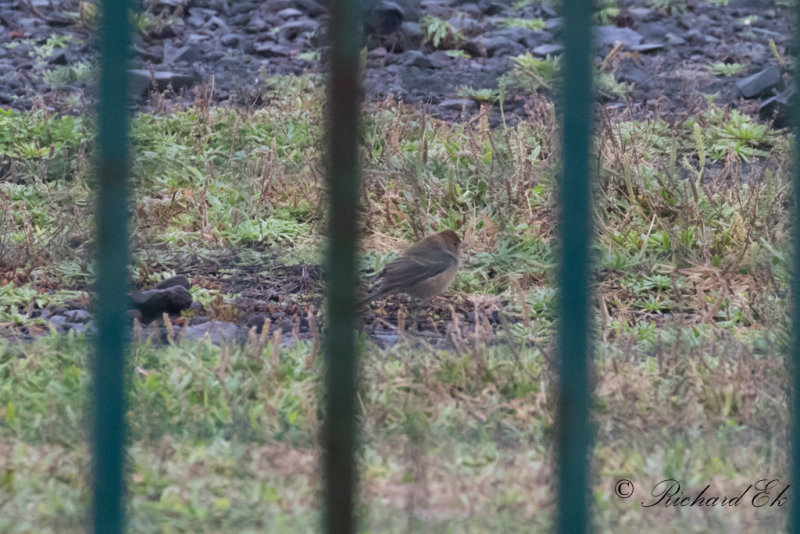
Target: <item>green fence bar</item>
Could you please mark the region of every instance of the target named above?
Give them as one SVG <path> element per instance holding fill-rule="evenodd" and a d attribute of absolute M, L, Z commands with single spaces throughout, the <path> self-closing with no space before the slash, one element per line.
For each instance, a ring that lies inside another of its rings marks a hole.
<path fill-rule="evenodd" d="M 793 271 L 791 293 L 792 348 L 791 353 L 793 363 L 792 368 L 793 376 L 791 392 L 792 396 L 791 409 L 792 419 L 791 442 L 791 452 L 788 456 L 791 460 L 791 488 L 788 532 L 800 533 L 800 495 L 798 491 L 800 487 L 800 145 L 798 141 L 800 137 L 800 108 L 795 97 L 792 112 L 792 128 L 794 136 L 795 150 L 794 175 L 794 232 Z M 794 83 L 800 88 L 800 69 L 796 64 L 794 70 Z M 800 2 L 795 2 L 795 25 L 800 19 Z M 795 35 L 795 52 L 800 41 L 800 26 L 796 26 Z"/>
<path fill-rule="evenodd" d="M 129 3 L 123 0 L 103 0 L 100 39 L 99 118 L 97 134 L 97 176 L 98 180 L 96 253 L 97 269 L 95 310 L 98 329 L 94 361 L 93 396 L 93 451 L 94 456 L 92 518 L 94 534 L 123 532 L 124 525 L 124 482 L 123 463 L 125 398 L 123 377 L 126 342 L 125 321 L 128 275 L 127 193 L 129 168 L 128 115 L 126 107 L 129 34 Z"/>
<path fill-rule="evenodd" d="M 588 426 L 589 404 L 589 386 L 588 382 L 590 305 L 589 284 L 589 244 L 592 232 L 590 204 L 589 153 L 591 129 L 592 82 L 590 58 L 591 44 L 592 4 L 590 0 L 563 0 L 563 32 L 565 48 L 563 90 L 563 131 L 562 148 L 563 174 L 559 187 L 559 233 L 561 241 L 559 272 L 559 333 L 560 377 L 557 428 L 558 466 L 558 531 L 562 533 L 580 533 L 588 531 L 589 505 L 588 455 L 590 436 Z"/>
<path fill-rule="evenodd" d="M 323 429 L 324 487 L 325 505 L 323 515 L 323 531 L 332 534 L 346 534 L 355 532 L 356 472 L 355 452 L 356 444 L 356 422 L 355 418 L 357 357 L 355 341 L 357 227 L 357 206 L 360 176 L 358 157 L 360 100 L 359 68 L 361 33 L 360 2 L 356 0 L 333 0 L 329 3 L 330 17 L 328 30 L 330 38 L 327 132 L 329 208 L 328 225 L 327 290 L 325 364 L 325 423 Z"/>

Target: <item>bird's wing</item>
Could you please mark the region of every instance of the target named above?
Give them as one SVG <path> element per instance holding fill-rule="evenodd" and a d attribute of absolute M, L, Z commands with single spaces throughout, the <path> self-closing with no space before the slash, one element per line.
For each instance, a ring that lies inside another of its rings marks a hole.
<path fill-rule="evenodd" d="M 399 256 L 387 265 L 380 274 L 386 285 L 393 287 L 410 287 L 427 279 L 434 277 L 454 265 L 458 261 L 454 256 L 444 251 L 434 254 L 427 252 L 416 251 L 412 249 Z"/>

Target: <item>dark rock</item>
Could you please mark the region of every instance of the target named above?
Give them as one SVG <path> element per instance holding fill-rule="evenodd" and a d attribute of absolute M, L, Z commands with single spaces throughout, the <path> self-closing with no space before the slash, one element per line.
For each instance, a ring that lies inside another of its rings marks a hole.
<path fill-rule="evenodd" d="M 280 40 L 287 40 L 292 41 L 302 34 L 315 32 L 319 26 L 319 23 L 310 19 L 305 18 L 303 19 L 295 20 L 284 23 L 280 28 L 279 33 Z"/>
<path fill-rule="evenodd" d="M 784 91 L 763 101 L 759 107 L 759 116 L 762 120 L 769 121 L 773 121 L 773 125 L 778 128 L 783 128 L 791 125 L 792 115 L 792 108 L 797 105 L 796 87 L 792 85 Z"/>
<path fill-rule="evenodd" d="M 629 28 L 621 28 L 614 26 L 597 26 L 593 28 L 594 34 L 594 40 L 597 47 L 611 47 L 615 46 L 617 42 L 621 42 L 624 46 L 629 47 L 639 44 L 644 40 L 643 36 L 637 32 Z"/>
<path fill-rule="evenodd" d="M 761 96 L 765 94 L 770 90 L 778 86 L 781 80 L 781 73 L 777 66 L 772 65 L 761 71 L 737 82 L 736 85 L 742 95 L 746 98 L 753 98 Z"/>
<path fill-rule="evenodd" d="M 325 8 L 319 3 L 315 0 L 291 0 L 289 3 L 297 7 L 308 15 L 312 17 L 316 17 L 326 12 Z"/>
<path fill-rule="evenodd" d="M 432 53 L 427 56 L 430 61 L 433 68 L 441 69 L 446 67 L 453 62 L 453 58 L 444 51 L 437 51 Z"/>
<path fill-rule="evenodd" d="M 139 311 L 142 316 L 142 322 L 147 323 L 159 317 L 164 313 L 173 314 L 179 313 L 183 310 L 189 308 L 192 302 L 192 297 L 188 290 L 180 284 L 163 289 L 155 289 L 144 291 L 134 291 L 129 294 L 132 304 L 132 308 Z"/>
<path fill-rule="evenodd" d="M 174 64 L 179 61 L 183 61 L 187 63 L 193 63 L 199 60 L 203 57 L 203 51 L 201 47 L 196 45 L 188 45 L 178 48 L 173 48 L 170 46 L 165 47 L 164 57 L 165 63 Z"/>
<path fill-rule="evenodd" d="M 62 50 L 57 52 L 52 55 L 48 61 L 48 64 L 53 65 L 67 65 L 69 62 L 68 57 L 66 52 Z"/>
<path fill-rule="evenodd" d="M 450 18 L 448 22 L 461 33 L 466 36 L 474 36 L 482 33 L 486 27 L 486 23 L 478 21 L 472 18 L 461 15 L 456 15 Z"/>
<path fill-rule="evenodd" d="M 415 22 L 407 21 L 402 23 L 401 27 L 401 31 L 406 37 L 409 43 L 413 46 L 419 46 L 424 38 L 424 34 L 419 23 Z"/>
<path fill-rule="evenodd" d="M 484 14 L 491 16 L 500 14 L 507 10 L 507 6 L 500 2 L 495 0 L 481 0 L 478 4 L 479 7 Z"/>
<path fill-rule="evenodd" d="M 239 34 L 231 33 L 222 37 L 220 41 L 223 46 L 230 48 L 238 48 L 241 42 L 242 38 Z"/>
<path fill-rule="evenodd" d="M 227 24 L 219 16 L 213 16 L 208 20 L 207 27 L 213 30 L 219 30 L 225 33 L 229 32 L 230 30 Z"/>
<path fill-rule="evenodd" d="M 421 52 L 416 50 L 411 50 L 402 55 L 404 56 L 403 64 L 407 66 L 412 66 L 421 68 L 426 69 L 432 67 L 432 63 L 430 59 Z"/>
<path fill-rule="evenodd" d="M 254 48 L 254 52 L 261 56 L 269 58 L 280 57 L 290 57 L 291 51 L 288 47 L 274 43 L 265 42 L 263 43 L 257 43 Z"/>
<path fill-rule="evenodd" d="M 480 43 L 485 50 L 487 57 L 491 57 L 512 55 L 516 55 L 523 48 L 520 44 L 506 37 L 500 36 L 491 36 L 487 37 L 485 35 L 480 39 Z"/>
<path fill-rule="evenodd" d="M 650 75 L 646 70 L 639 66 L 638 62 L 631 58 L 623 58 L 617 71 L 617 75 L 620 80 L 638 85 L 641 84 L 651 77 Z"/>
<path fill-rule="evenodd" d="M 168 71 L 153 71 L 151 76 L 151 71 L 144 69 L 133 69 L 129 71 L 132 95 L 142 95 L 155 84 L 158 90 L 162 91 L 171 86 L 174 90 L 184 89 L 191 86 L 194 82 L 193 78 L 187 75 Z"/>

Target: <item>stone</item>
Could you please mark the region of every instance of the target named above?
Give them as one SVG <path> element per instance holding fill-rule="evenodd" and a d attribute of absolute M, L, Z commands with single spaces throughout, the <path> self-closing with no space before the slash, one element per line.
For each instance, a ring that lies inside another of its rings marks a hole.
<path fill-rule="evenodd" d="M 560 30 L 563 24 L 563 17 L 553 17 L 555 18 L 548 19 L 545 24 L 545 31 L 555 31 Z"/>
<path fill-rule="evenodd" d="M 230 33 L 222 37 L 220 41 L 222 45 L 228 48 L 237 48 L 241 45 L 242 36 L 234 33 Z"/>
<path fill-rule="evenodd" d="M 282 25 L 279 30 L 279 38 L 282 40 L 287 40 L 292 41 L 302 34 L 315 32 L 319 26 L 319 23 L 310 19 L 305 18 L 287 22 Z"/>
<path fill-rule="evenodd" d="M 257 43 L 254 48 L 254 52 L 259 55 L 269 58 L 280 57 L 288 57 L 291 55 L 291 51 L 288 47 L 274 43 L 266 42 L 262 43 Z"/>
<path fill-rule="evenodd" d="M 411 66 L 421 68 L 431 68 L 432 64 L 431 60 L 421 52 L 417 50 L 411 50 L 402 55 L 406 56 L 405 57 L 403 64 L 407 66 Z"/>
<path fill-rule="evenodd" d="M 631 46 L 631 50 L 642 53 L 653 52 L 653 51 L 662 50 L 664 47 L 664 45 L 660 43 L 642 43 L 642 44 Z"/>
<path fill-rule="evenodd" d="M 90 314 L 85 310 L 79 309 L 76 309 L 65 312 L 63 315 L 68 322 L 75 323 L 83 323 L 87 322 L 90 318 Z"/>
<path fill-rule="evenodd" d="M 757 73 L 738 81 L 736 85 L 743 97 L 748 98 L 754 98 L 762 96 L 772 89 L 777 87 L 781 80 L 781 73 L 777 66 L 772 65 Z"/>
<path fill-rule="evenodd" d="M 542 57 L 559 54 L 563 51 L 563 45 L 559 44 L 546 44 L 533 48 L 532 52 L 534 55 Z"/>
<path fill-rule="evenodd" d="M 594 37 L 595 45 L 599 47 L 611 47 L 615 46 L 617 42 L 621 42 L 624 46 L 629 47 L 642 43 L 644 38 L 641 34 L 629 28 L 622 28 L 606 25 L 608 26 L 598 26 L 594 27 Z"/>
<path fill-rule="evenodd" d="M 285 20 L 298 18 L 303 16 L 303 12 L 299 11 L 298 9 L 292 8 L 286 8 L 277 12 L 277 16 Z"/>
<path fill-rule="evenodd" d="M 760 118 L 765 121 L 772 121 L 775 128 L 784 128 L 791 125 L 791 114 L 793 106 L 797 105 L 796 86 L 792 85 L 784 91 L 763 101 L 758 108 Z"/>
<path fill-rule="evenodd" d="M 417 46 L 422 42 L 424 35 L 420 24 L 416 22 L 407 21 L 402 23 L 401 27 L 401 31 L 407 38 L 409 42 Z"/>
<path fill-rule="evenodd" d="M 216 320 L 212 320 L 201 323 L 184 327 L 181 331 L 181 335 L 183 339 L 194 341 L 198 341 L 206 339 L 217 345 L 227 342 L 232 342 L 239 341 L 242 336 L 242 329 L 235 324 Z"/>
<path fill-rule="evenodd" d="M 194 79 L 190 76 L 184 74 L 168 71 L 151 71 L 147 69 L 131 69 L 129 72 L 132 94 L 137 95 L 142 95 L 151 88 L 154 82 L 157 89 L 162 91 L 171 86 L 174 90 L 184 89 L 189 87 L 194 83 Z"/>
<path fill-rule="evenodd" d="M 196 45 L 188 45 L 178 48 L 173 48 L 170 46 L 165 47 L 164 57 L 165 63 L 174 64 L 179 61 L 183 61 L 187 63 L 193 63 L 199 60 L 203 57 L 203 53 L 202 48 Z"/>

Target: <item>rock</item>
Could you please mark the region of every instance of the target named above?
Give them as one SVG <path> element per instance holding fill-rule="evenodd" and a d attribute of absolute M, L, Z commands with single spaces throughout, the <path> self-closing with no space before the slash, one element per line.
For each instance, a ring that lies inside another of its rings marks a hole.
<path fill-rule="evenodd" d="M 68 57 L 66 51 L 61 50 L 53 54 L 48 61 L 48 64 L 53 65 L 67 65 L 69 62 Z"/>
<path fill-rule="evenodd" d="M 621 81 L 629 82 L 637 85 L 641 84 L 650 78 L 650 74 L 644 69 L 640 67 L 635 59 L 631 58 L 623 58 L 617 71 L 617 75 Z"/>
<path fill-rule="evenodd" d="M 461 33 L 466 36 L 475 36 L 480 34 L 486 29 L 486 24 L 478 21 L 472 18 L 461 15 L 456 15 L 451 17 L 448 22 Z"/>
<path fill-rule="evenodd" d="M 326 9 L 319 3 L 315 0 L 290 0 L 290 6 L 292 5 L 298 8 L 305 13 L 311 17 L 316 17 L 325 13 Z"/>
<path fill-rule="evenodd" d="M 680 45 L 685 44 L 686 40 L 682 37 L 673 33 L 667 32 L 665 36 L 667 40 L 667 44 L 674 45 Z"/>
<path fill-rule="evenodd" d="M 228 48 L 239 48 L 242 38 L 239 34 L 231 33 L 222 37 L 220 42 L 224 46 Z"/>
<path fill-rule="evenodd" d="M 153 71 L 151 77 L 151 71 L 144 69 L 133 69 L 129 71 L 132 95 L 142 95 L 155 83 L 158 90 L 162 91 L 171 86 L 175 90 L 183 89 L 189 87 L 193 84 L 193 78 L 187 75 L 168 71 Z"/>
<path fill-rule="evenodd" d="M 655 16 L 655 12 L 651 9 L 644 7 L 632 7 L 627 9 L 627 13 L 633 18 L 639 20 L 647 20 L 654 16 Z"/>
<path fill-rule="evenodd" d="M 281 40 L 293 41 L 299 36 L 303 34 L 315 32 L 319 26 L 319 23 L 310 19 L 305 18 L 303 19 L 295 20 L 284 23 L 280 28 L 279 32 L 279 36 Z"/>
<path fill-rule="evenodd" d="M 278 12 L 277 16 L 285 20 L 297 18 L 303 16 L 303 13 L 297 9 L 289 7 L 291 8 L 286 8 Z"/>
<path fill-rule="evenodd" d="M 401 31 L 406 37 L 411 44 L 415 46 L 419 46 L 424 38 L 424 34 L 419 23 L 415 22 L 407 21 L 402 23 L 401 27 Z"/>
<path fill-rule="evenodd" d="M 645 40 L 643 36 L 637 32 L 629 28 L 621 28 L 614 26 L 597 26 L 593 28 L 595 45 L 599 47 L 611 47 L 615 46 L 617 42 L 621 42 L 624 46 L 629 47 L 639 44 Z"/>
<path fill-rule="evenodd" d="M 75 323 L 86 323 L 90 318 L 90 314 L 85 310 L 79 309 L 75 309 L 65 312 L 63 315 L 68 322 Z"/>
<path fill-rule="evenodd" d="M 770 90 L 778 86 L 781 80 L 781 73 L 777 66 L 772 65 L 761 71 L 748 77 L 738 81 L 736 85 L 742 95 L 746 98 L 753 98 L 761 96 L 765 94 Z"/>
<path fill-rule="evenodd" d="M 155 289 L 144 291 L 132 291 L 129 295 L 132 304 L 132 308 L 140 312 L 142 317 L 142 322 L 146 323 L 160 317 L 163 313 L 176 314 L 190 307 L 192 300 L 191 295 L 187 289 L 181 285 L 176 285 L 163 289 Z"/>
<path fill-rule="evenodd" d="M 290 57 L 291 51 L 288 47 L 274 43 L 265 42 L 263 43 L 257 43 L 254 48 L 254 52 L 259 55 L 269 58 L 280 57 Z"/>
<path fill-rule="evenodd" d="M 563 24 L 563 17 L 555 17 L 546 21 L 544 30 L 549 31 L 556 31 L 560 30 Z"/>
<path fill-rule="evenodd" d="M 506 37 L 500 36 L 490 36 L 488 37 L 484 36 L 480 38 L 480 43 L 485 50 L 487 57 L 491 57 L 512 55 L 516 55 L 523 48 L 518 43 Z"/>
<path fill-rule="evenodd" d="M 410 67 L 410 66 L 426 69 L 432 67 L 432 63 L 430 59 L 421 52 L 417 50 L 411 50 L 402 55 L 405 57 L 403 64 Z"/>
<path fill-rule="evenodd" d="M 239 341 L 242 336 L 242 329 L 235 324 L 216 320 L 211 320 L 203 323 L 184 327 L 181 331 L 181 335 L 183 339 L 195 341 L 206 339 L 217 345 L 227 342 L 232 342 Z"/>
<path fill-rule="evenodd" d="M 166 63 L 174 64 L 179 61 L 183 61 L 187 63 L 193 63 L 199 60 L 203 57 L 203 52 L 201 47 L 196 45 L 188 45 L 178 48 L 173 48 L 170 46 L 165 47 L 164 58 Z"/>
<path fill-rule="evenodd" d="M 227 24 L 220 17 L 216 16 L 212 16 L 208 21 L 206 26 L 212 30 L 219 30 L 227 34 L 230 30 Z"/>
<path fill-rule="evenodd" d="M 484 14 L 491 16 L 500 14 L 507 10 L 507 6 L 500 2 L 495 0 L 481 0 L 478 4 L 478 6 Z"/>
<path fill-rule="evenodd" d="M 533 48 L 532 53 L 537 56 L 544 57 L 550 55 L 560 54 L 563 50 L 563 45 L 559 44 L 546 44 Z"/>
<path fill-rule="evenodd" d="M 762 120 L 769 121 L 773 121 L 773 125 L 778 128 L 783 128 L 791 125 L 792 117 L 792 108 L 797 105 L 796 86 L 792 85 L 784 91 L 763 101 L 759 107 L 759 116 Z"/>
<path fill-rule="evenodd" d="M 659 43 L 642 43 L 642 44 L 631 46 L 631 50 L 638 52 L 645 53 L 660 50 L 664 48 L 663 44 Z"/>

